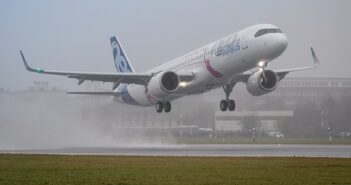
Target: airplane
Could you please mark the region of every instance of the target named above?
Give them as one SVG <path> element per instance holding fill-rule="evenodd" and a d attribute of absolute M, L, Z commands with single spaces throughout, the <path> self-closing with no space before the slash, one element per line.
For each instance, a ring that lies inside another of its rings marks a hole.
<path fill-rule="evenodd" d="M 214 89 L 221 88 L 225 91 L 225 99 L 220 100 L 219 107 L 221 111 L 235 111 L 235 101 L 230 99 L 230 95 L 235 85 L 240 82 L 245 83 L 249 93 L 254 96 L 260 96 L 271 92 L 277 88 L 279 82 L 290 72 L 314 69 L 320 64 L 312 46 L 311 50 L 313 61 L 313 65 L 305 67 L 277 70 L 266 69 L 268 63 L 280 56 L 286 49 L 288 45 L 288 40 L 285 34 L 276 26 L 269 24 L 257 24 L 249 27 L 184 55 L 155 68 L 143 73 L 136 73 L 124 49 L 116 36 L 110 38 L 113 54 L 114 63 L 118 73 L 74 72 L 45 70 L 40 68 L 35 69 L 29 66 L 21 50 L 20 53 L 25 67 L 28 71 L 41 74 L 60 75 L 79 80 L 77 85 L 81 85 L 85 81 L 93 81 L 108 82 L 112 83 L 112 90 L 105 92 L 68 92 L 68 94 L 95 95 L 103 95 L 112 96 L 114 100 L 127 104 L 143 106 L 154 106 L 158 113 L 171 111 L 171 101 L 189 95 L 195 95 L 207 92 Z"/>

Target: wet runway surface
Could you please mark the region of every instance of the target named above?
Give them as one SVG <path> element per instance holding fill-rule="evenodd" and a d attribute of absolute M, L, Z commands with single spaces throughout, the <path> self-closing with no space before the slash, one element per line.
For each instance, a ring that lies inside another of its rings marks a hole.
<path fill-rule="evenodd" d="M 264 144 L 256 145 L 253 144 L 247 145 L 234 144 L 236 145 L 226 144 L 222 145 L 214 144 L 209 145 L 205 144 L 199 145 L 183 145 L 161 146 L 139 147 L 124 147 L 78 148 L 47 149 L 33 150 L 0 150 L 0 153 L 37 154 L 51 154 L 74 155 L 120 155 L 143 156 L 211 156 L 234 157 L 265 157 L 269 156 L 276 157 L 280 156 L 285 157 L 330 157 L 351 158 L 351 145 L 262 145 Z"/>

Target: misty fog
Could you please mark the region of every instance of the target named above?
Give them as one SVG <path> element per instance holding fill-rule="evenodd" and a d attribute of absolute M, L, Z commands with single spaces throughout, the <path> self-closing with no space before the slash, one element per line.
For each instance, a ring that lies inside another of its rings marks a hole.
<path fill-rule="evenodd" d="M 0 149 L 22 149 L 45 148 L 78 147 L 105 147 L 122 146 L 126 145 L 131 146 L 135 145 L 142 146 L 156 146 L 166 144 L 175 144 L 171 135 L 157 134 L 149 135 L 141 129 L 132 133 L 126 131 L 123 127 L 133 126 L 127 122 L 121 123 L 118 119 L 118 117 L 112 116 L 115 120 L 108 120 L 99 115 L 99 109 L 102 109 L 111 103 L 116 104 L 116 102 L 111 102 L 111 97 L 90 98 L 85 96 L 81 97 L 73 96 L 70 97 L 63 92 L 18 92 L 14 93 L 0 93 Z M 109 113 L 117 112 L 127 107 L 116 105 L 114 110 L 109 111 Z M 109 116 L 107 113 L 102 116 Z"/>

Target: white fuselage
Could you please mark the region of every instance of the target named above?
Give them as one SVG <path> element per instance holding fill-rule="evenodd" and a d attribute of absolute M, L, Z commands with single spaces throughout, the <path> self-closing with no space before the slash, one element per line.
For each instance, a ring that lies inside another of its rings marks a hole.
<path fill-rule="evenodd" d="M 125 103 L 146 106 L 154 105 L 158 101 L 167 101 L 176 99 L 186 95 L 203 93 L 215 88 L 225 85 L 233 76 L 257 67 L 258 63 L 261 61 L 268 63 L 283 53 L 287 46 L 287 37 L 282 33 L 267 34 L 255 38 L 256 33 L 263 29 L 275 29 L 278 27 L 267 24 L 262 24 L 249 27 L 245 29 L 221 39 L 164 64 L 149 71 L 149 73 L 158 73 L 164 71 L 172 71 L 178 73 L 188 73 L 190 72 L 194 74 L 194 79 L 188 83 L 181 83 L 177 91 L 167 95 L 161 99 L 151 96 L 143 85 L 139 85 L 133 84 L 129 85 L 123 84 L 117 90 L 125 95 L 115 98 Z"/>

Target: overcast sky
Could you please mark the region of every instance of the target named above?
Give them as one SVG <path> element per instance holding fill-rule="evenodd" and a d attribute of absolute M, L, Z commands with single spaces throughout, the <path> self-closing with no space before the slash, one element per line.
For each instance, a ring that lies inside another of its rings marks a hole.
<path fill-rule="evenodd" d="M 25 71 L 18 51 L 22 49 L 27 59 L 32 66 L 39 66 L 45 69 L 50 69 L 78 71 L 115 72 L 109 38 L 113 35 L 118 35 L 135 69 L 139 72 L 147 70 L 225 36 L 251 25 L 259 23 L 271 23 L 281 28 L 286 34 L 289 40 L 289 45 L 285 53 L 268 67 L 275 69 L 305 66 L 312 63 L 309 51 L 310 46 L 314 47 L 322 64 L 318 70 L 293 73 L 291 76 L 313 77 L 351 77 L 349 70 L 351 54 L 350 46 L 351 34 L 351 1 L 345 0 L 283 0 L 232 1 L 234 0 L 198 1 L 181 0 L 173 1 L 158 0 L 138 1 L 96 1 L 80 0 L 40 1 L 26 0 L 0 1 L 0 88 L 15 90 L 27 89 L 34 81 L 41 80 L 49 81 L 51 85 L 71 90 L 77 84 L 75 80 L 58 77 L 33 74 Z"/>

